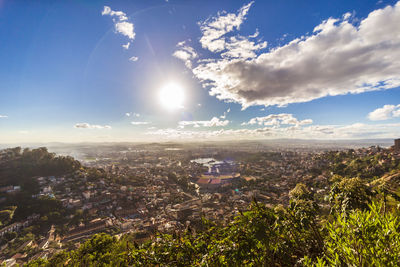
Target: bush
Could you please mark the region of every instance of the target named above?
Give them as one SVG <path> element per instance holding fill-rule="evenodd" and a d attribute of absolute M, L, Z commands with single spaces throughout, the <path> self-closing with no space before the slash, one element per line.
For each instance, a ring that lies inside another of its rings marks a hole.
<path fill-rule="evenodd" d="M 333 222 L 327 224 L 328 234 L 325 241 L 326 250 L 325 255 L 318 260 L 320 261 L 324 260 L 328 265 L 341 266 L 398 266 L 400 262 L 400 222 L 397 214 L 391 213 L 384 216 L 381 212 L 381 205 L 371 204 L 369 211 L 364 211 L 358 210 L 351 213 L 347 216 L 343 214 L 336 216 Z"/>

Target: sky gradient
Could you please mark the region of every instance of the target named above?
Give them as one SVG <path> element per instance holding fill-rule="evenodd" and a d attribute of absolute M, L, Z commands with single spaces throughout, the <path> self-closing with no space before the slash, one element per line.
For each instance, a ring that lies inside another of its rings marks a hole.
<path fill-rule="evenodd" d="M 338 139 L 400 138 L 400 4 L 394 1 L 220 1 L 163 0 L 153 1 L 0 1 L 0 143 L 55 142 L 94 142 L 192 140 L 272 139 L 277 138 Z M 160 92 L 172 84 L 174 88 L 160 97 Z M 179 101 L 179 93 L 183 93 L 183 100 Z"/>

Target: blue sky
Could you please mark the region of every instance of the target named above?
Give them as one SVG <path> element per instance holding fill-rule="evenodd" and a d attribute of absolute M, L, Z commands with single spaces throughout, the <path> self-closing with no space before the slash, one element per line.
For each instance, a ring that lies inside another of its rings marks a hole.
<path fill-rule="evenodd" d="M 0 1 L 0 143 L 41 142 L 204 140 L 294 138 L 319 139 L 395 138 L 400 135 L 400 6 L 396 1 L 194 1 L 187 0 L 151 1 Z M 170 88 L 166 95 L 160 100 L 160 90 Z"/>

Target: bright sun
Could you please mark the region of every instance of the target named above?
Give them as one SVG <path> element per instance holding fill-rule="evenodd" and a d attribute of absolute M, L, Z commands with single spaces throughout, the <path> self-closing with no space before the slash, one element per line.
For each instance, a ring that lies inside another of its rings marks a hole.
<path fill-rule="evenodd" d="M 182 87 L 179 85 L 175 83 L 169 83 L 164 86 L 161 89 L 159 93 L 159 98 L 162 105 L 166 108 L 170 110 L 178 109 L 183 107 L 184 96 L 184 92 Z"/>

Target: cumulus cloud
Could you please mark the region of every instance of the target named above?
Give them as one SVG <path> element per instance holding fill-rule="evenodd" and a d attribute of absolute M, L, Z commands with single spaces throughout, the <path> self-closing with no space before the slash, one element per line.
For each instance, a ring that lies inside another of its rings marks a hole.
<path fill-rule="evenodd" d="M 114 23 L 114 27 L 116 32 L 123 35 L 127 37 L 132 41 L 134 40 L 135 36 L 134 28 L 134 24 L 130 22 L 128 22 L 128 18 L 124 12 L 120 11 L 114 11 L 108 6 L 104 6 L 104 8 L 101 14 L 104 15 L 102 16 L 107 15 L 112 17 Z M 126 49 L 130 48 L 129 47 L 129 43 L 125 45 L 122 46 Z"/>
<path fill-rule="evenodd" d="M 369 119 L 374 121 L 385 120 L 392 119 L 390 118 L 400 117 L 400 104 L 398 105 L 385 105 L 381 108 L 379 108 L 369 113 L 368 116 Z"/>
<path fill-rule="evenodd" d="M 186 41 L 184 41 L 177 44 L 178 50 L 176 50 L 173 54 L 173 56 L 177 58 L 182 60 L 185 64 L 187 68 L 192 68 L 192 60 L 193 60 L 198 57 L 198 55 L 194 49 L 186 44 Z"/>
<path fill-rule="evenodd" d="M 255 2 L 251 2 L 241 8 L 240 8 L 237 14 L 223 12 L 218 14 L 218 16 L 212 17 L 203 22 L 199 22 L 201 33 L 202 31 L 202 37 L 200 38 L 200 42 L 203 48 L 205 48 L 213 52 L 219 52 L 225 50 L 226 42 L 224 38 L 224 35 L 234 30 L 238 30 L 245 19 L 248 12 L 251 6 Z"/>
<path fill-rule="evenodd" d="M 107 125 L 94 125 L 87 123 L 78 123 L 74 125 L 74 128 L 85 129 L 111 129 L 111 126 Z"/>
<path fill-rule="evenodd" d="M 297 136 L 301 136 L 303 138 L 307 138 L 311 139 L 315 138 L 322 139 L 349 139 L 372 138 L 394 138 L 400 134 L 399 128 L 400 124 L 384 124 L 372 125 L 361 123 L 356 123 L 349 125 L 325 125 L 327 126 L 314 125 L 306 127 L 300 130 L 294 130 L 293 134 Z"/>
<path fill-rule="evenodd" d="M 108 6 L 104 6 L 102 13 L 102 15 L 109 15 L 113 17 L 114 16 L 118 18 L 118 20 L 123 21 L 128 20 L 128 19 L 125 13 L 121 11 L 114 11 Z"/>
<path fill-rule="evenodd" d="M 124 21 L 120 22 L 117 22 L 115 25 L 115 30 L 119 33 L 126 36 L 130 39 L 133 40 L 135 37 L 134 27 L 133 23 L 128 22 Z"/>
<path fill-rule="evenodd" d="M 264 126 L 260 128 L 252 129 L 227 129 L 200 131 L 181 129 L 160 129 L 147 132 L 148 135 L 158 136 L 160 138 L 167 140 L 178 140 L 187 139 L 194 140 L 205 139 L 210 140 L 212 139 L 217 140 L 260 139 L 294 138 L 299 139 L 323 139 L 327 140 L 342 139 L 378 138 L 392 138 L 400 134 L 400 123 L 394 124 L 386 124 L 372 125 L 360 123 L 355 123 L 350 125 L 313 125 L 302 127 L 294 125 L 289 127 L 269 127 Z"/>
<path fill-rule="evenodd" d="M 0 115 L 0 118 L 8 118 L 8 116 L 4 115 Z"/>
<path fill-rule="evenodd" d="M 156 136 L 163 139 L 168 140 L 183 140 L 187 139 L 191 140 L 196 139 L 194 140 L 205 139 L 209 140 L 212 139 L 222 139 L 226 137 L 232 138 L 234 136 L 239 136 L 243 130 L 222 130 L 224 129 L 213 131 L 194 131 L 190 130 L 174 129 L 169 128 L 165 129 L 160 129 L 153 131 L 147 132 L 147 135 Z M 253 129 L 249 131 L 254 131 Z"/>
<path fill-rule="evenodd" d="M 139 59 L 138 57 L 134 56 L 133 56 L 128 60 L 135 62 Z"/>
<path fill-rule="evenodd" d="M 254 38 L 258 36 L 258 32 L 252 36 L 247 37 L 241 36 L 236 36 L 230 37 L 226 43 L 226 51 L 221 54 L 222 58 L 235 59 L 235 58 L 244 60 L 249 59 L 255 58 L 257 56 L 256 52 L 267 47 L 267 42 L 258 42 L 250 40 L 250 38 Z"/>
<path fill-rule="evenodd" d="M 178 124 L 180 125 L 177 127 L 183 128 L 186 126 L 192 126 L 197 128 L 200 127 L 219 127 L 226 126 L 229 124 L 229 120 L 219 120 L 221 119 L 217 117 L 213 117 L 211 120 L 201 121 L 180 121 Z"/>
<path fill-rule="evenodd" d="M 367 17 L 356 24 L 351 22 L 352 16 L 347 13 L 340 18 L 330 18 L 315 27 L 312 34 L 295 39 L 284 45 L 272 48 L 265 52 L 257 51 L 266 47 L 266 42 L 250 41 L 251 37 L 235 36 L 228 39 L 225 35 L 229 32 L 239 29 L 245 19 L 252 2 L 240 8 L 237 14 L 231 14 L 221 13 L 217 16 L 200 23 L 200 29 L 202 33 L 200 40 L 202 47 L 219 54 L 221 58 L 204 59 L 198 60 L 198 64 L 193 70 L 194 75 L 202 82 L 204 87 L 209 88 L 209 93 L 221 100 L 240 103 L 243 108 L 253 105 L 275 105 L 282 106 L 292 103 L 305 102 L 327 96 L 362 93 L 368 91 L 388 89 L 400 86 L 400 3 L 373 11 Z"/>
<path fill-rule="evenodd" d="M 240 25 L 243 23 L 250 8 L 254 2 L 251 2 L 239 9 L 237 14 L 223 12 L 214 17 L 212 17 L 203 22 L 199 23 L 202 34 L 200 41 L 202 47 L 212 52 L 221 52 L 221 57 L 229 59 L 248 59 L 256 57 L 256 51 L 266 48 L 268 42 L 255 41 L 251 39 L 257 38 L 259 34 L 258 30 L 252 35 L 246 37 L 238 35 L 229 37 L 225 36 L 229 33 L 240 29 Z"/>
<path fill-rule="evenodd" d="M 262 117 L 258 117 L 252 118 L 247 122 L 242 123 L 242 125 L 259 125 L 270 126 L 291 125 L 300 126 L 310 124 L 312 124 L 313 121 L 311 119 L 299 120 L 296 118 L 291 114 L 282 113 L 280 114 L 271 114 L 267 116 Z"/>
<path fill-rule="evenodd" d="M 151 122 L 143 121 L 132 121 L 131 124 L 134 125 L 146 125 L 151 124 Z"/>

